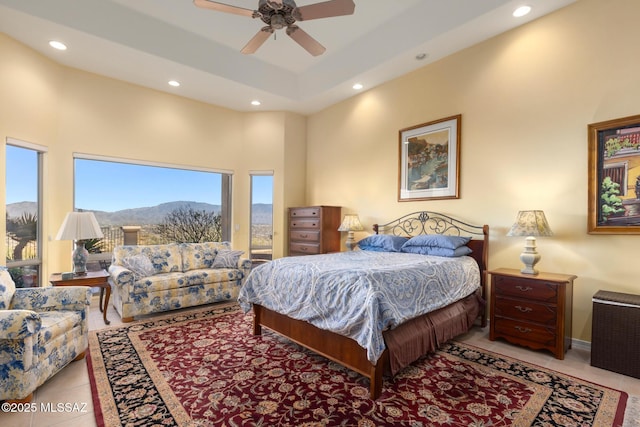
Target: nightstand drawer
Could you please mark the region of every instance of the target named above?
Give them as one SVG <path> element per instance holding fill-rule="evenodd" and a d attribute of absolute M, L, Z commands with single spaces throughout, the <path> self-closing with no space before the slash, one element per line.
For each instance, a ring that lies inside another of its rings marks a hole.
<path fill-rule="evenodd" d="M 293 218 L 304 217 L 315 217 L 319 218 L 320 217 L 321 209 L 318 207 L 310 207 L 308 208 L 291 208 L 290 212 L 290 216 Z"/>
<path fill-rule="evenodd" d="M 290 223 L 290 229 L 300 229 L 302 228 L 307 229 L 320 229 L 320 219 L 292 219 Z"/>
<path fill-rule="evenodd" d="M 512 277 L 498 276 L 494 276 L 493 281 L 496 293 L 503 296 L 511 296 L 528 300 L 545 301 L 556 303 L 557 299 L 558 285 L 552 282 L 540 281 L 535 281 L 527 279 L 521 279 Z"/>
<path fill-rule="evenodd" d="M 290 237 L 291 241 L 315 242 L 319 242 L 320 238 L 320 232 L 318 231 L 294 230 L 290 231 Z"/>
<path fill-rule="evenodd" d="M 554 328 L 544 326 L 525 322 L 508 319 L 506 319 L 495 317 L 494 322 L 495 332 L 505 336 L 510 336 L 522 341 L 544 344 L 545 345 L 552 345 L 556 339 L 556 334 Z"/>
<path fill-rule="evenodd" d="M 307 243 L 291 242 L 290 245 L 290 251 L 291 255 L 306 254 L 320 254 L 320 245 L 318 244 Z"/>
<path fill-rule="evenodd" d="M 557 320 L 557 309 L 555 305 L 548 305 L 527 301 L 496 297 L 494 309 L 497 316 L 530 322 L 535 322 L 555 327 Z"/>

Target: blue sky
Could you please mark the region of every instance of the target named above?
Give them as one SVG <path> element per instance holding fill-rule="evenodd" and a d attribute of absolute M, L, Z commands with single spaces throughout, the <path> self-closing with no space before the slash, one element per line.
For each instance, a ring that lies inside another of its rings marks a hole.
<path fill-rule="evenodd" d="M 152 206 L 167 202 L 178 201 L 190 201 L 220 204 L 221 198 L 221 174 L 214 173 L 90 160 L 75 159 L 75 173 L 76 179 L 75 188 L 76 208 L 111 212 L 124 209 Z M 37 189 L 37 181 L 35 172 L 37 168 L 37 157 L 34 151 L 7 145 L 7 179 L 6 204 L 25 201 L 36 201 Z M 254 196 L 253 203 L 272 203 L 272 177 L 261 177 L 254 181 Z"/>

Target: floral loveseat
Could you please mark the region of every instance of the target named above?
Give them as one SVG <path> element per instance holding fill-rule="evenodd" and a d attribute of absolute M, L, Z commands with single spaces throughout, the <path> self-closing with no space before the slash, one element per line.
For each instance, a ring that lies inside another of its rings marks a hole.
<path fill-rule="evenodd" d="M 72 361 L 84 358 L 88 343 L 88 318 L 91 291 L 89 287 L 77 287 L 17 288 L 5 266 L 0 266 L 0 400 L 30 401 L 33 393 L 38 387 Z"/>
<path fill-rule="evenodd" d="M 125 323 L 132 321 L 134 316 L 160 312 L 216 302 L 236 299 L 240 288 L 251 269 L 251 261 L 241 257 L 242 251 L 235 251 L 231 249 L 229 242 L 209 242 L 155 245 L 127 245 L 114 248 L 111 265 L 109 269 L 113 304 Z"/>

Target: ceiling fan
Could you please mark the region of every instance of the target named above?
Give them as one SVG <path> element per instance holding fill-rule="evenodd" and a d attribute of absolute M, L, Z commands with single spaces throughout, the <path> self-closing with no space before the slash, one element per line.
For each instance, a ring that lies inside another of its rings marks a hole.
<path fill-rule="evenodd" d="M 265 42 L 274 31 L 286 27 L 286 34 L 289 36 L 312 55 L 317 56 L 325 52 L 326 48 L 295 24 L 296 21 L 305 21 L 323 18 L 354 14 L 355 6 L 353 0 L 333 0 L 297 7 L 294 0 L 259 0 L 258 9 L 254 10 L 238 7 L 210 0 L 193 0 L 197 7 L 261 19 L 266 24 L 244 47 L 241 51 L 244 54 L 252 54 Z"/>

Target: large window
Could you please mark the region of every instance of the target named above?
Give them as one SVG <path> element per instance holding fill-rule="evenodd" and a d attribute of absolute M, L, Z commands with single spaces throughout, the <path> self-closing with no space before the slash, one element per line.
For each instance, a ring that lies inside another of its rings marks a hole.
<path fill-rule="evenodd" d="M 8 138 L 6 148 L 6 259 L 6 264 L 17 287 L 30 287 L 39 286 L 41 281 L 42 245 L 42 232 L 40 219 L 42 215 L 41 194 L 42 158 L 46 148 L 29 143 Z"/>
<path fill-rule="evenodd" d="M 176 242 L 230 240 L 231 173 L 221 171 L 185 169 L 169 165 L 130 163 L 114 160 L 77 155 L 74 161 L 75 185 L 74 203 L 76 210 L 93 211 L 105 236 L 101 241 L 94 242 L 86 249 L 94 253 L 110 253 L 115 245 L 125 244 L 154 244 Z"/>

